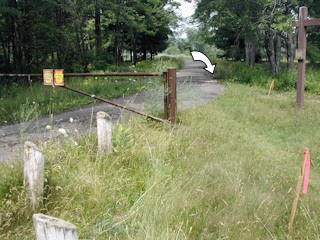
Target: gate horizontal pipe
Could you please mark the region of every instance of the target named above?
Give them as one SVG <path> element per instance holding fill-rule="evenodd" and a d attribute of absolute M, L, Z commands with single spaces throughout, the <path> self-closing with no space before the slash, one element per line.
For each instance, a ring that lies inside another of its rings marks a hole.
<path fill-rule="evenodd" d="M 155 76 L 159 76 L 163 74 L 164 73 L 156 72 L 117 72 L 115 73 L 65 73 L 64 76 L 67 77 L 92 77 L 113 76 Z M 42 77 L 42 74 L 0 74 L 0 77 L 29 77 L 27 76 L 34 77 Z"/>

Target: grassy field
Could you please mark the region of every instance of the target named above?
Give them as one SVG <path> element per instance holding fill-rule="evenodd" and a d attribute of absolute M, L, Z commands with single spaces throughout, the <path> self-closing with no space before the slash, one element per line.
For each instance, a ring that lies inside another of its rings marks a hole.
<path fill-rule="evenodd" d="M 79 228 L 79 238 L 84 239 L 289 239 L 288 228 L 292 205 L 304 149 L 308 146 L 311 156 L 311 167 L 309 191 L 301 196 L 293 229 L 292 239 L 320 239 L 319 185 L 320 133 L 319 97 L 314 95 L 306 95 L 304 110 L 300 111 L 295 108 L 295 93 L 273 93 L 267 98 L 267 89 L 236 84 L 226 84 L 226 89 L 217 100 L 207 105 L 179 113 L 179 123 L 174 127 L 147 121 L 138 118 L 114 127 L 113 132 L 117 152 L 108 156 L 98 156 L 96 139 L 94 135 L 76 138 L 64 138 L 59 141 L 54 141 L 42 146 L 46 154 L 45 173 L 45 194 L 40 212 L 70 221 Z M 0 239 L 34 239 L 31 213 L 22 183 L 22 163 L 0 166 Z"/>
<path fill-rule="evenodd" d="M 35 118 L 40 115 L 58 112 L 65 109 L 70 109 L 94 102 L 95 100 L 71 91 L 58 87 L 44 86 L 41 80 L 33 79 L 32 83 L 15 83 L 4 85 L 0 84 L 0 124 L 15 122 L 24 122 Z M 163 84 L 163 79 L 161 76 L 152 78 L 138 77 L 80 77 L 78 78 L 74 77 L 66 78 L 65 84 L 69 86 L 106 99 L 112 99 L 132 94 L 159 84 Z M 110 67 L 109 72 L 161 72 L 167 70 L 168 67 L 174 67 L 181 69 L 184 61 L 183 58 L 165 57 L 161 57 L 151 61 L 138 62 L 136 66 L 129 63 L 124 63 L 119 67 Z"/>

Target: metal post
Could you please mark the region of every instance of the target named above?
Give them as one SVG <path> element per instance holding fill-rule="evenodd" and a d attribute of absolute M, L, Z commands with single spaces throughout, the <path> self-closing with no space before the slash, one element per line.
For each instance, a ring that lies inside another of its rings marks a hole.
<path fill-rule="evenodd" d="M 176 122 L 177 103 L 176 84 L 176 68 L 168 68 L 168 82 L 169 100 L 169 104 L 170 120 L 171 124 L 175 124 Z"/>
<path fill-rule="evenodd" d="M 306 7 L 300 7 L 299 16 L 299 45 L 298 50 L 299 48 L 300 53 L 302 53 L 302 57 L 298 60 L 298 70 L 297 91 L 297 97 L 296 101 L 297 107 L 302 108 L 304 107 L 304 100 L 305 80 L 306 60 L 307 39 L 306 37 L 307 35 L 306 26 L 303 25 L 303 20 L 307 20 L 308 12 L 308 8 Z"/>
<path fill-rule="evenodd" d="M 163 72 L 164 86 L 164 118 L 165 120 L 169 120 L 169 109 L 168 111 L 169 107 L 168 94 L 168 72 Z"/>

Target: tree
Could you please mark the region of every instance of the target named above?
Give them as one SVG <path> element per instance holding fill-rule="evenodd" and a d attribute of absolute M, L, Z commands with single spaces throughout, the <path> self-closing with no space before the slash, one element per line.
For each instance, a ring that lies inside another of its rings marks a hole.
<path fill-rule="evenodd" d="M 308 59 L 312 62 L 319 62 L 320 58 L 320 26 L 309 26 L 307 30 L 308 34 L 307 47 L 307 55 Z M 311 18 L 320 18 L 320 9 L 319 2 L 315 0 L 308 0 L 304 1 L 299 1 L 299 6 L 303 6 L 303 5 L 308 7 L 308 11 Z"/>
<path fill-rule="evenodd" d="M 147 51 L 152 55 L 157 53 L 166 49 L 168 45 L 168 35 L 172 34 L 171 30 L 169 27 L 169 25 L 172 20 L 171 16 L 172 12 L 170 12 L 164 9 L 164 1 L 160 1 L 160 0 L 152 2 L 147 0 L 142 0 L 141 3 L 142 8 L 139 9 L 139 14 L 145 17 L 143 19 L 143 26 L 145 27 L 140 30 L 138 38 L 141 44 L 140 53 L 142 53 L 143 59 L 147 59 Z M 148 2 L 151 2 L 148 6 L 146 3 Z"/>
<path fill-rule="evenodd" d="M 148 54 L 153 55 L 167 47 L 168 36 L 171 32 L 169 25 L 174 22 L 175 16 L 170 6 L 176 6 L 176 2 L 172 0 L 32 0 L 0 0 L 0 72 L 13 72 L 17 73 L 38 71 L 45 67 L 56 68 L 63 68 L 69 71 L 88 71 L 89 67 L 98 68 L 103 68 L 109 63 L 121 63 L 124 52 L 131 52 L 134 63 L 140 58 L 146 58 Z"/>
<path fill-rule="evenodd" d="M 265 38 L 265 46 L 270 65 L 270 69 L 273 74 L 279 74 L 280 72 L 281 48 L 282 44 L 282 40 L 286 43 L 287 55 L 287 69 L 292 70 L 294 66 L 294 60 L 296 44 L 296 32 L 294 32 L 291 25 L 293 18 L 293 11 L 296 7 L 292 1 L 278 1 L 276 2 L 271 2 L 265 5 L 264 9 L 263 14 L 260 21 L 260 26 L 264 34 Z"/>
<path fill-rule="evenodd" d="M 214 34 L 216 33 L 224 39 L 234 41 L 234 50 L 233 55 L 236 56 L 239 51 L 240 43 L 243 39 L 244 43 L 245 52 L 245 60 L 247 65 L 250 66 L 254 65 L 256 59 L 258 32 L 257 23 L 262 11 L 262 7 L 259 1 L 253 1 L 247 0 L 241 1 L 231 0 L 227 1 L 217 0 L 213 1 L 205 0 L 199 0 L 194 17 L 202 23 L 202 28 L 207 30 L 209 33 Z M 226 33 L 231 34 L 233 35 L 226 35 Z"/>
<path fill-rule="evenodd" d="M 275 1 L 261 0 L 247 0 L 243 1 L 237 0 L 231 0 L 225 1 L 217 0 L 213 1 L 205 0 L 199 0 L 194 18 L 197 19 L 210 37 L 206 37 L 218 46 L 223 48 L 228 56 L 232 56 L 236 59 L 240 59 L 244 55 L 247 66 L 252 66 L 257 58 L 256 57 L 257 52 L 262 52 L 258 50 L 264 48 L 270 64 L 270 69 L 273 74 L 278 74 L 280 71 L 281 49 L 284 42 L 287 50 L 288 69 L 292 69 L 294 65 L 294 53 L 296 46 L 296 34 L 291 26 L 291 22 L 296 14 L 298 2 L 294 0 L 279 0 Z M 315 1 L 307 0 L 303 2 L 313 2 Z"/>

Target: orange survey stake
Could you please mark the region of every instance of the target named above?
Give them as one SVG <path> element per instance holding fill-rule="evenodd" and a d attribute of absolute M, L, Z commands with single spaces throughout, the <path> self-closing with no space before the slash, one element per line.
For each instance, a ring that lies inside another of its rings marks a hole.
<path fill-rule="evenodd" d="M 54 85 L 59 86 L 64 86 L 64 70 L 62 69 L 55 69 L 54 72 Z"/>
<path fill-rule="evenodd" d="M 44 85 L 53 85 L 53 70 L 51 69 L 43 69 L 43 79 Z"/>

